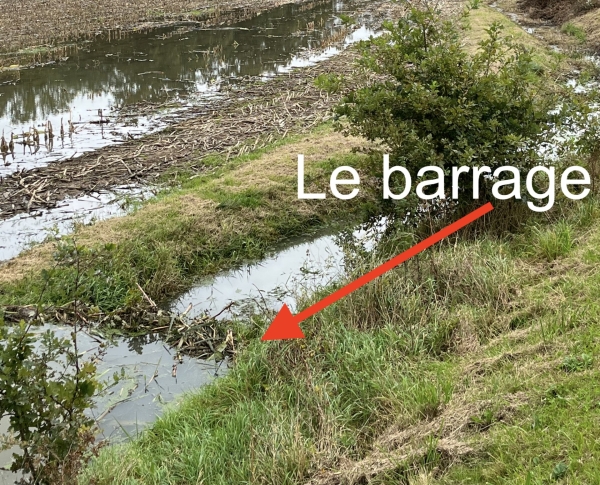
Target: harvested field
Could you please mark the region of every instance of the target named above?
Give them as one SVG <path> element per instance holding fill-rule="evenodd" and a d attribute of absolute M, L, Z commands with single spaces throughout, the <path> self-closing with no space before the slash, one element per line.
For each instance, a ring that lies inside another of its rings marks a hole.
<path fill-rule="evenodd" d="M 303 132 L 330 118 L 330 109 L 340 96 L 331 96 L 315 87 L 313 81 L 321 73 L 334 71 L 339 73 L 351 71 L 353 54 L 349 52 L 310 69 L 296 71 L 288 77 L 278 79 L 266 84 L 256 84 L 245 87 L 242 101 L 230 99 L 211 111 L 197 110 L 194 118 L 176 125 L 161 133 L 115 147 L 111 147 L 76 158 L 12 174 L 0 181 L 0 218 L 5 219 L 19 213 L 49 208 L 66 197 L 74 197 L 119 185 L 140 184 L 151 184 L 167 169 L 193 160 L 198 171 L 204 171 L 202 160 L 211 154 L 224 153 L 234 156 L 261 147 L 293 131 Z"/>
<path fill-rule="evenodd" d="M 197 23 L 202 26 L 221 25 L 252 18 L 262 12 L 280 5 L 291 2 L 283 0 L 254 0 L 248 3 L 238 0 L 232 0 L 225 3 L 212 0 L 193 1 L 189 0 L 144 0 L 140 2 L 122 2 L 118 0 L 102 0 L 95 2 L 72 0 L 46 0 L 41 4 L 36 0 L 10 0 L 3 3 L 2 15 L 0 15 L 0 30 L 2 34 L 0 41 L 0 66 L 23 62 L 42 61 L 53 58 L 52 48 L 70 42 L 86 39 L 94 39 L 99 37 L 104 39 L 119 38 L 124 31 L 140 28 L 147 28 L 185 21 Z M 316 2 L 304 2 L 309 6 Z"/>
<path fill-rule="evenodd" d="M 117 146 L 108 147 L 79 157 L 52 163 L 47 166 L 16 172 L 0 180 L 0 219 L 6 219 L 20 213 L 48 209 L 67 197 L 76 197 L 116 186 L 136 184 L 153 184 L 167 169 L 183 165 L 199 172 L 206 170 L 202 160 L 213 154 L 241 155 L 253 149 L 260 148 L 289 133 L 306 131 L 328 119 L 333 105 L 339 101 L 341 94 L 331 95 L 316 87 L 314 81 L 321 74 L 333 72 L 352 76 L 359 82 L 353 61 L 356 55 L 351 49 L 310 68 L 298 69 L 265 83 L 255 79 L 248 79 L 232 88 L 228 96 L 211 106 L 193 109 L 189 114 L 192 118 L 173 125 L 165 131 Z M 382 4 L 378 6 L 370 5 L 369 13 L 382 18 L 398 16 L 392 11 L 403 8 L 396 5 Z"/>

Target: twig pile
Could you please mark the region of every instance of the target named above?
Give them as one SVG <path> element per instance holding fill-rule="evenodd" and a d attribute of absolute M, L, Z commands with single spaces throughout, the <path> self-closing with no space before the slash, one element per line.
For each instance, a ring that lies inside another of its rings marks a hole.
<path fill-rule="evenodd" d="M 234 357 L 236 350 L 236 344 L 232 330 L 225 321 L 217 320 L 216 317 L 228 310 L 228 306 L 215 316 L 205 315 L 189 319 L 185 313 L 179 314 L 167 312 L 152 306 L 124 309 L 109 313 L 103 313 L 80 302 L 71 302 L 65 305 L 39 308 L 33 305 L 25 306 L 8 306 L 3 308 L 5 323 L 18 323 L 22 321 L 35 324 L 52 324 L 69 325 L 77 320 L 84 330 L 94 329 L 101 334 L 104 329 L 122 329 L 124 336 L 128 333 L 150 332 L 158 334 L 181 355 L 187 355 L 198 358 L 213 358 L 217 360 Z"/>

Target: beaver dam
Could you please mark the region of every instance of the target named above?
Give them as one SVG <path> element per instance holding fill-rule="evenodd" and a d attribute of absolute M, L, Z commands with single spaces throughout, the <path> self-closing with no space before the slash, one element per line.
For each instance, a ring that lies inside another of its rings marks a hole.
<path fill-rule="evenodd" d="M 215 325 L 217 319 L 231 320 L 259 311 L 277 308 L 283 301 L 295 309 L 297 299 L 334 281 L 344 273 L 344 241 L 350 240 L 367 250 L 371 250 L 384 232 L 387 221 L 381 220 L 376 223 L 358 227 L 351 231 L 342 231 L 339 238 L 332 232 L 291 241 L 272 252 L 262 261 L 247 265 L 199 282 L 197 286 L 172 303 L 169 308 L 118 313 L 104 316 L 93 314 L 83 305 L 76 309 L 71 305 L 58 308 L 46 308 L 40 316 L 45 323 L 39 330 L 52 329 L 58 336 L 68 336 L 73 328 L 57 322 L 73 319 L 75 311 L 98 323 L 84 327 L 76 336 L 83 356 L 93 356 L 103 347 L 98 365 L 100 379 L 109 384 L 106 392 L 97 398 L 92 414 L 99 426 L 99 439 L 107 439 L 113 443 L 133 438 L 160 414 L 166 405 L 185 393 L 207 384 L 226 373 L 230 360 L 236 353 L 235 335 L 229 330 L 223 330 L 223 325 Z M 33 307 L 5 308 L 5 319 L 10 322 L 35 318 Z M 12 483 L 14 475 L 1 470 L 10 460 L 10 452 L 0 452 L 0 485 Z M 135 323 L 134 336 L 123 336 L 119 330 L 111 335 L 112 319 L 119 319 L 119 327 Z M 114 374 L 119 379 L 111 384 Z"/>

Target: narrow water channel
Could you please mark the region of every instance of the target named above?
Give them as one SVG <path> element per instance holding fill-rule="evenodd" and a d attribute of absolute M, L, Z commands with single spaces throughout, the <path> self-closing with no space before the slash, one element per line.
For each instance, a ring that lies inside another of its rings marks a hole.
<path fill-rule="evenodd" d="M 220 318 L 245 318 L 250 314 L 268 309 L 276 309 L 285 301 L 292 309 L 296 309 L 298 299 L 339 279 L 344 273 L 344 246 L 349 241 L 368 251 L 377 244 L 386 227 L 386 219 L 374 224 L 358 226 L 352 230 L 323 233 L 289 241 L 263 259 L 200 281 L 194 288 L 173 302 L 170 310 L 177 313 L 187 312 L 188 316 L 199 316 L 206 313 L 212 314 L 233 302 L 230 312 L 222 314 Z M 99 422 L 102 437 L 113 443 L 133 438 L 160 415 L 166 405 L 174 401 L 184 393 L 196 390 L 226 373 L 228 368 L 227 362 L 205 361 L 184 356 L 180 358 L 156 334 L 130 338 L 118 337 L 111 339 L 98 365 L 101 380 L 110 382 L 114 373 L 120 376 L 118 384 L 110 386 L 106 393 L 97 400 L 93 415 Z M 94 354 L 103 338 L 86 330 L 78 335 L 78 348 L 87 356 Z M 14 475 L 0 470 L 0 485 L 13 483 Z M 71 327 L 51 326 L 57 335 L 68 338 Z M 9 463 L 11 453 L 0 453 L 0 469 Z"/>
<path fill-rule="evenodd" d="M 179 313 L 186 312 L 191 317 L 216 314 L 233 303 L 229 312 L 222 314 L 219 318 L 238 318 L 265 310 L 279 310 L 284 302 L 292 311 L 296 311 L 298 300 L 338 280 L 345 273 L 344 254 L 344 241 L 350 241 L 353 246 L 369 251 L 377 244 L 387 225 L 387 221 L 383 219 L 377 222 L 355 228 L 354 230 L 323 234 L 319 236 L 301 238 L 291 241 L 259 262 L 246 264 L 239 268 L 223 272 L 215 276 L 199 281 L 196 286 L 176 300 L 171 307 L 171 311 Z"/>

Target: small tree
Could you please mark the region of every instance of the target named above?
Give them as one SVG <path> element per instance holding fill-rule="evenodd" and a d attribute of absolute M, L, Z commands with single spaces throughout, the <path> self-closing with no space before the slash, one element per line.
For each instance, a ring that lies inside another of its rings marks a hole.
<path fill-rule="evenodd" d="M 30 331 L 30 327 L 23 322 L 19 325 L 10 326 L 0 323 L 0 418 L 8 417 L 14 440 L 6 442 L 4 446 L 19 445 L 23 454 L 15 454 L 12 471 L 22 471 L 31 483 L 46 484 L 74 483 L 79 468 L 85 461 L 85 455 L 94 441 L 93 425 L 94 421 L 85 415 L 85 411 L 92 407 L 92 398 L 97 388 L 95 364 L 88 362 L 81 362 L 75 345 L 76 331 L 72 335 L 73 340 L 57 338 L 50 330 L 37 335 Z"/>
<path fill-rule="evenodd" d="M 381 140 L 389 147 L 392 164 L 405 166 L 414 178 L 421 167 L 433 165 L 444 169 L 446 186 L 450 187 L 450 166 L 489 166 L 492 170 L 509 164 L 523 171 L 544 162 L 543 147 L 552 142 L 556 134 L 568 126 L 587 124 L 589 111 L 585 104 L 577 103 L 569 90 L 560 90 L 540 74 L 540 69 L 528 49 L 501 37 L 502 27 L 495 22 L 487 31 L 488 37 L 480 43 L 478 51 L 471 56 L 461 44 L 459 28 L 449 21 L 445 21 L 432 9 L 419 10 L 414 8 L 395 24 L 385 23 L 385 34 L 361 44 L 359 64 L 374 74 L 375 82 L 350 92 L 336 109 L 337 118 L 346 116 L 350 126 L 338 124 L 338 128 L 350 134 L 363 136 L 372 141 Z M 459 199 L 459 205 L 471 204 L 472 178 L 462 177 L 460 190 L 468 196 Z M 482 180 L 481 199 L 490 198 L 490 180 Z M 379 158 L 372 169 L 379 176 L 381 162 Z"/>

